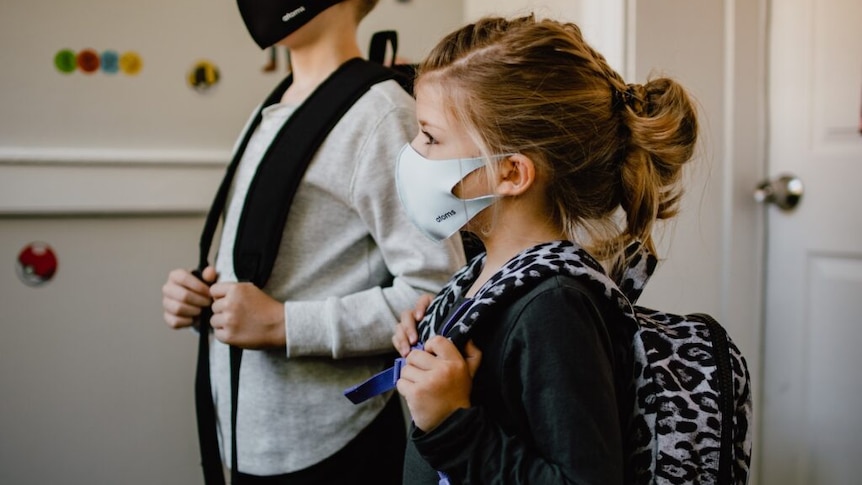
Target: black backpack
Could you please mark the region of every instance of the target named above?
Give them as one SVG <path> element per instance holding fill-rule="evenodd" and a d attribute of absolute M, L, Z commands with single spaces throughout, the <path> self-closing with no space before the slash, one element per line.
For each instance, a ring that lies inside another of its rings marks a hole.
<path fill-rule="evenodd" d="M 359 59 L 351 59 L 343 64 L 318 87 L 296 110 L 281 129 L 265 153 L 250 186 L 238 227 L 234 250 L 234 267 L 238 280 L 251 282 L 262 289 L 270 276 L 292 200 L 308 165 L 322 142 L 341 117 L 372 85 L 395 77 L 394 71 L 379 64 Z M 200 317 L 198 355 L 195 388 L 198 432 L 205 482 L 209 485 L 225 484 L 218 442 L 215 411 L 212 396 L 209 363 L 209 341 L 211 309 L 206 307 Z M 208 263 L 211 244 L 225 205 L 233 177 L 252 134 L 262 118 L 259 109 L 245 133 L 217 191 L 200 238 L 198 269 L 194 272 L 198 278 Z M 231 383 L 232 483 L 236 482 L 237 465 L 236 426 L 239 380 L 242 348 L 230 346 Z M 265 100 L 260 109 L 278 103 L 292 81 L 292 76 L 288 75 Z"/>
<path fill-rule="evenodd" d="M 252 282 L 260 288 L 264 287 L 271 273 L 293 197 L 314 154 L 337 122 L 370 87 L 385 80 L 394 79 L 411 95 L 415 68 L 413 64 L 387 66 L 384 61 L 387 45 L 391 46 L 394 59 L 397 48 L 397 34 L 393 31 L 382 31 L 372 37 L 369 60 L 352 59 L 344 63 L 301 104 L 278 133 L 261 161 L 248 192 L 238 227 L 234 250 L 234 269 L 239 280 Z M 195 389 L 198 431 L 205 483 L 224 485 L 209 371 L 209 337 L 211 309 L 205 308 L 200 317 L 198 356 Z M 198 268 L 193 272 L 199 278 L 209 259 L 211 244 L 225 205 L 234 174 L 251 136 L 261 119 L 260 109 L 246 130 L 214 198 L 200 237 Z M 231 468 L 235 476 L 237 470 L 236 431 L 237 392 L 242 349 L 231 346 L 231 392 L 233 440 L 231 444 L 233 462 Z M 278 102 L 293 80 L 289 74 L 272 92 L 262 104 L 261 109 Z M 469 257 L 480 249 L 476 240 L 464 233 L 465 251 Z"/>

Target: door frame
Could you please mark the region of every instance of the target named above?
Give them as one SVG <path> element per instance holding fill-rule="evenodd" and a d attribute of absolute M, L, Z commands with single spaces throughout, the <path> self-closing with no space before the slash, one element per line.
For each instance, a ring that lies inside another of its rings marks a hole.
<path fill-rule="evenodd" d="M 642 83 L 656 65 L 693 91 L 701 110 L 701 156 L 707 168 L 696 168 L 690 171 L 680 216 L 667 237 L 659 243 L 660 250 L 667 258 L 642 297 L 647 305 L 680 312 L 704 311 L 713 314 L 725 327 L 746 358 L 751 376 L 754 407 L 752 472 L 749 484 L 759 483 L 759 418 L 762 387 L 765 272 L 766 211 L 753 197 L 754 187 L 767 175 L 767 117 L 769 0 L 726 0 L 694 5 L 684 0 L 626 0 L 625 58 L 627 79 Z"/>

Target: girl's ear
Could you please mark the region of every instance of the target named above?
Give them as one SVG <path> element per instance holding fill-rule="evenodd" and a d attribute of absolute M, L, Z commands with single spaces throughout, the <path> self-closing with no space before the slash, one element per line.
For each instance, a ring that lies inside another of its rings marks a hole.
<path fill-rule="evenodd" d="M 524 194 L 535 182 L 535 166 L 532 160 L 524 154 L 514 154 L 509 156 L 498 165 L 497 180 L 495 191 L 496 194 L 502 196 L 518 196 Z"/>

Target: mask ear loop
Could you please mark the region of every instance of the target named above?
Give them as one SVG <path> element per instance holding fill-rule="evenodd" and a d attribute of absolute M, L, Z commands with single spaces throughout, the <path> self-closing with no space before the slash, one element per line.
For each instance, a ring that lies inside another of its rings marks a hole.
<path fill-rule="evenodd" d="M 484 157 L 477 157 L 467 160 L 472 160 L 481 158 L 484 161 L 482 165 L 473 169 L 468 173 L 463 176 L 459 183 L 463 181 L 466 177 L 480 168 L 484 168 L 488 173 L 486 176 L 491 193 L 481 196 L 465 200 L 473 200 L 486 197 L 500 198 L 494 192 L 493 187 L 497 172 L 496 168 L 490 163 L 485 162 L 485 160 L 489 160 L 493 162 L 498 162 L 518 154 L 516 153 L 506 153 L 504 154 L 497 154 Z M 463 174 L 463 166 L 461 170 Z"/>
<path fill-rule="evenodd" d="M 459 170 L 464 174 L 464 168 L 463 161 L 481 159 L 483 163 L 468 171 L 452 188 L 452 195 L 461 201 L 465 216 L 465 220 L 464 227 L 483 210 L 493 207 L 494 203 L 501 197 L 494 193 L 491 181 L 491 176 L 486 175 L 489 187 L 491 193 L 471 198 L 464 198 L 454 195 L 454 189 L 457 184 L 463 183 L 467 176 L 480 169 L 483 168 L 494 173 L 495 170 L 486 160 L 490 159 L 494 161 L 498 161 L 515 155 L 515 153 L 502 154 L 492 155 L 488 157 L 478 157 L 467 159 L 459 159 Z M 490 199 L 490 203 L 473 214 L 469 213 L 471 205 L 478 205 Z M 491 224 L 486 224 L 478 231 L 485 236 L 490 233 L 491 228 Z"/>
<path fill-rule="evenodd" d="M 489 197 L 497 197 L 491 189 L 492 193 L 470 198 L 464 198 L 454 194 L 454 190 L 459 184 L 463 184 L 466 178 L 475 172 L 481 169 L 489 170 L 493 171 L 493 167 L 492 169 L 483 157 L 475 157 L 473 158 L 459 158 L 459 171 L 462 175 L 460 179 L 454 184 L 450 190 L 451 194 L 460 200 L 467 202 L 485 199 Z M 483 162 L 479 165 L 474 167 L 472 165 L 468 166 L 468 170 L 465 171 L 464 161 L 480 160 Z M 511 155 L 497 155 L 492 158 L 507 157 Z M 486 173 L 486 177 L 490 182 L 490 179 Z M 466 204 L 464 208 L 466 214 Z"/>

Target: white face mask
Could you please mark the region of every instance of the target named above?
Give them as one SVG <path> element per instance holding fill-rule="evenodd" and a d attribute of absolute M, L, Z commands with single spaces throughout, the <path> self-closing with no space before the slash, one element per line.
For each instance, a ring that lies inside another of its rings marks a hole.
<path fill-rule="evenodd" d="M 396 184 L 401 202 L 409 218 L 427 237 L 438 242 L 450 237 L 463 227 L 477 214 L 492 204 L 496 197 L 489 195 L 468 199 L 459 199 L 451 191 L 463 178 L 484 165 L 483 158 L 431 160 L 422 156 L 409 143 L 402 148 L 399 155 L 396 170 Z"/>

